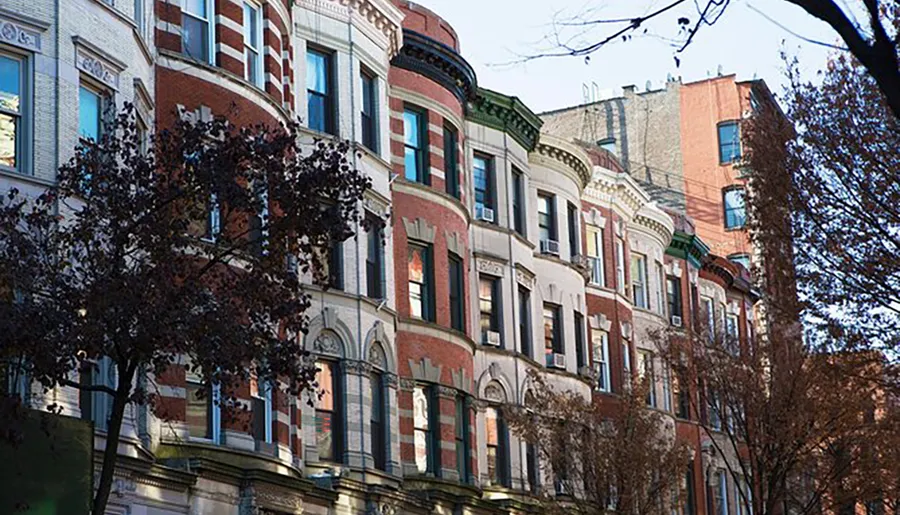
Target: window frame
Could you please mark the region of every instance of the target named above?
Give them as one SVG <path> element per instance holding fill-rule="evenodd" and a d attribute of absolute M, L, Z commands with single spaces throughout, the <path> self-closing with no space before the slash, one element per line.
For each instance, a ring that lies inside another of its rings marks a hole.
<path fill-rule="evenodd" d="M 572 203 L 567 201 L 567 219 L 568 241 L 570 249 L 570 256 L 571 260 L 575 260 L 576 257 L 582 254 L 579 235 L 578 216 L 579 209 Z"/>
<path fill-rule="evenodd" d="M 537 192 L 538 202 L 537 210 L 538 220 L 538 235 L 540 241 L 558 241 L 558 231 L 556 218 L 556 197 L 553 193 Z M 546 201 L 548 213 L 541 213 L 542 201 Z M 547 218 L 547 223 L 546 228 L 542 223 L 542 216 Z M 544 239 L 544 230 L 548 235 Z"/>
<path fill-rule="evenodd" d="M 496 196 L 496 185 L 495 160 L 494 156 L 481 152 L 474 152 L 472 163 L 473 201 L 477 215 L 479 209 L 491 209 L 494 213 L 493 222 L 488 222 L 496 225 L 499 221 Z M 480 161 L 484 163 L 483 173 L 485 181 L 483 193 L 484 201 L 478 202 L 479 188 L 478 181 L 476 178 L 476 173 L 479 169 L 475 164 Z"/>
<path fill-rule="evenodd" d="M 626 293 L 627 286 L 626 282 L 625 261 L 624 242 L 621 238 L 617 238 L 615 243 L 616 271 L 616 291 L 623 295 Z"/>
<path fill-rule="evenodd" d="M 517 290 L 518 292 L 519 314 L 519 326 L 520 352 L 533 359 L 534 353 L 532 346 L 531 290 L 519 284 Z"/>
<path fill-rule="evenodd" d="M 465 307 L 465 282 L 464 259 L 453 253 L 448 253 L 448 263 L 449 285 L 448 292 L 450 308 L 450 316 L 451 328 L 463 332 L 465 331 L 466 312 Z M 454 288 L 458 293 L 454 296 Z"/>
<path fill-rule="evenodd" d="M 591 264 L 591 276 L 589 280 L 589 284 L 601 287 L 606 287 L 605 274 L 605 268 L 603 242 L 604 229 L 596 226 L 588 226 L 586 229 L 587 242 L 586 243 L 586 252 Z M 594 253 L 592 256 L 592 244 Z"/>
<path fill-rule="evenodd" d="M 593 354 L 594 369 L 596 376 L 596 386 L 599 391 L 608 393 L 612 391 L 611 384 L 609 350 L 609 332 L 602 330 L 592 330 Z"/>
<path fill-rule="evenodd" d="M 251 375 L 251 386 L 250 390 L 251 404 L 251 432 L 255 441 L 267 444 L 273 444 L 273 423 L 274 415 L 272 397 L 272 385 L 267 381 L 260 382 L 256 375 Z M 263 417 L 262 439 L 257 433 L 258 428 L 254 427 L 253 423 L 256 419 L 254 411 L 255 407 L 254 400 L 262 401 Z M 256 395 L 253 391 L 253 382 L 256 382 Z"/>
<path fill-rule="evenodd" d="M 719 156 L 719 161 L 720 165 L 726 165 L 740 162 L 742 156 L 741 133 L 739 120 L 726 120 L 717 123 L 717 137 Z M 732 142 L 724 142 L 722 132 L 725 127 L 734 127 L 734 137 Z M 731 152 L 726 157 L 726 148 Z"/>
<path fill-rule="evenodd" d="M 316 367 L 326 363 L 331 373 L 331 388 L 332 406 L 330 410 L 320 408 L 321 397 L 317 401 L 314 410 L 315 417 L 316 445 L 317 452 L 320 450 L 320 412 L 327 412 L 331 414 L 331 457 L 325 459 L 319 452 L 318 457 L 319 461 L 324 461 L 336 463 L 342 463 L 344 450 L 343 431 L 343 417 L 344 419 L 342 380 L 339 360 L 322 357 L 316 360 Z M 317 370 L 317 384 L 319 372 Z"/>
<path fill-rule="evenodd" d="M 681 278 L 673 275 L 665 275 L 665 294 L 667 306 L 667 312 L 670 319 L 676 316 L 682 318 L 682 324 L 683 322 L 683 305 L 681 286 Z"/>
<path fill-rule="evenodd" d="M 544 344 L 545 354 L 565 354 L 562 323 L 562 306 L 548 302 L 544 302 L 542 315 L 543 319 L 544 335 Z M 547 312 L 550 311 L 550 319 L 552 323 L 550 330 L 550 337 L 548 341 L 548 328 L 547 324 L 548 320 Z M 550 343 L 549 348 L 546 344 Z"/>
<path fill-rule="evenodd" d="M 186 410 L 189 404 L 188 399 L 193 385 L 198 392 L 202 389 L 208 390 L 204 402 L 206 406 L 206 434 L 209 436 L 195 436 L 190 434 L 190 425 L 188 425 L 188 438 L 193 441 L 209 442 L 215 444 L 221 444 L 223 435 L 221 421 L 221 407 L 219 403 L 221 396 L 221 390 L 220 385 L 216 384 L 210 385 L 205 385 L 197 379 L 191 377 L 189 373 L 186 382 L 185 394 Z"/>
<path fill-rule="evenodd" d="M 525 176 L 523 172 L 513 165 L 511 169 L 512 204 L 513 230 L 523 238 L 527 238 L 527 226 L 525 214 L 526 213 Z"/>
<path fill-rule="evenodd" d="M 652 352 L 639 350 L 638 355 L 640 362 L 640 375 L 642 380 L 646 377 L 648 380 L 649 386 L 646 398 L 646 404 L 651 407 L 656 408 L 658 405 L 658 401 L 656 393 L 656 382 L 654 356 Z"/>
<path fill-rule="evenodd" d="M 370 220 L 370 226 L 367 232 L 366 277 L 366 292 L 368 298 L 375 299 L 386 299 L 385 276 L 385 260 L 384 225 L 382 220 L 374 214 L 368 213 L 366 215 Z"/>
<path fill-rule="evenodd" d="M 215 20 L 216 16 L 215 9 L 215 0 L 203 0 L 205 8 L 205 18 L 200 18 L 198 14 L 191 12 L 186 8 L 181 11 L 182 17 L 189 16 L 194 19 L 206 23 L 206 35 L 207 55 L 200 58 L 191 56 L 185 52 L 184 39 L 184 24 L 182 20 L 182 49 L 181 53 L 185 55 L 189 58 L 215 66 L 216 62 L 216 57 Z"/>
<path fill-rule="evenodd" d="M 430 185 L 429 155 L 428 120 L 427 110 L 411 104 L 404 104 L 403 117 L 404 137 L 403 141 L 404 147 L 404 178 L 409 181 L 426 185 Z M 417 146 L 413 146 L 407 143 L 405 136 L 406 132 L 406 123 L 407 113 L 416 120 Z M 413 150 L 413 155 L 416 166 L 415 177 L 411 178 L 406 162 L 406 150 Z"/>
<path fill-rule="evenodd" d="M 445 190 L 447 194 L 460 200 L 461 192 L 459 176 L 459 134 L 457 128 L 448 123 L 444 123 L 443 128 L 443 144 L 444 160 Z"/>
<path fill-rule="evenodd" d="M 487 274 L 478 274 L 479 296 L 479 328 L 481 332 L 481 342 L 486 343 L 487 339 L 486 332 L 489 331 L 500 333 L 500 348 L 504 348 L 504 341 L 502 327 L 502 287 L 501 278 Z M 490 298 L 482 297 L 482 287 L 484 282 L 489 283 Z M 488 301 L 490 305 L 490 312 L 483 310 L 484 301 Z M 485 320 L 488 324 L 485 328 Z"/>
<path fill-rule="evenodd" d="M 378 81 L 378 76 L 365 66 L 360 65 L 361 102 L 360 111 L 361 132 L 360 134 L 361 144 L 378 156 L 380 151 L 379 116 L 378 102 L 379 94 Z"/>
<path fill-rule="evenodd" d="M 470 425 L 468 399 L 460 393 L 455 400 L 455 427 L 454 431 L 456 451 L 456 466 L 460 483 L 469 484 L 471 454 L 470 449 Z"/>
<path fill-rule="evenodd" d="M 581 370 L 586 364 L 586 357 L 587 353 L 585 347 L 585 318 L 583 314 L 576 310 L 573 313 L 575 337 L 576 363 L 576 369 Z"/>
<path fill-rule="evenodd" d="M 510 487 L 510 454 L 508 429 L 502 414 L 502 410 L 497 405 L 489 405 L 485 410 L 485 429 L 486 435 L 485 440 L 486 458 L 488 462 L 487 472 L 489 484 L 496 486 Z M 495 444 L 490 444 L 490 420 L 489 415 L 492 411 L 495 414 L 494 419 L 496 426 L 495 431 L 497 440 Z M 490 448 L 494 448 L 495 461 L 493 475 L 490 469 Z"/>
<path fill-rule="evenodd" d="M 421 288 L 421 316 L 414 315 L 412 308 L 412 290 L 408 288 L 409 305 L 410 316 L 416 318 L 429 322 L 435 322 L 435 305 L 434 280 L 433 247 L 429 244 L 419 244 L 410 242 L 408 246 L 408 254 L 418 250 L 422 251 L 423 267 L 423 282 L 419 283 L 410 279 L 408 274 L 407 284 L 413 283 L 420 284 Z M 409 258 L 407 264 L 407 271 L 409 271 Z"/>
<path fill-rule="evenodd" d="M 264 48 L 263 37 L 263 10 L 261 5 L 251 0 L 243 0 L 242 5 L 242 11 L 244 16 L 243 23 L 243 35 L 242 33 L 244 60 L 244 78 L 252 84 L 260 88 L 264 88 L 265 76 L 263 52 Z M 256 41 L 249 41 L 248 27 L 247 12 L 248 9 L 254 11 L 256 15 L 253 29 L 256 31 Z M 253 60 L 256 72 L 256 77 L 250 77 L 250 60 L 247 52 L 255 52 L 255 57 Z M 255 43 L 255 49 L 252 44 Z"/>
<path fill-rule="evenodd" d="M 747 221 L 746 206 L 746 192 L 743 186 L 730 186 L 722 190 L 723 220 L 723 225 L 726 230 L 736 230 L 745 228 Z M 740 206 L 729 206 L 729 195 L 740 191 Z"/>
<path fill-rule="evenodd" d="M 387 417 L 387 398 L 383 371 L 373 368 L 369 375 L 371 400 L 370 421 L 370 442 L 374 468 L 383 471 L 387 471 L 388 441 L 386 427 L 388 422 Z"/>
<path fill-rule="evenodd" d="M 104 136 L 104 113 L 110 100 L 109 89 L 98 85 L 93 81 L 83 76 L 80 79 L 78 87 L 79 94 L 78 113 L 79 118 L 78 131 L 79 138 L 90 139 L 94 141 L 98 141 Z M 96 97 L 98 102 L 97 109 L 97 139 L 86 137 L 83 132 L 81 123 L 82 107 L 81 97 L 82 91 L 86 92 Z"/>
<path fill-rule="evenodd" d="M 413 390 L 413 418 L 414 450 L 417 445 L 415 441 L 415 434 L 423 433 L 426 456 L 425 470 L 421 469 L 420 464 L 416 461 L 416 467 L 420 474 L 432 474 L 439 477 L 440 465 L 440 434 L 439 415 L 436 411 L 437 398 L 434 385 L 417 384 Z M 416 392 L 420 392 L 427 403 L 425 417 L 427 423 L 425 428 L 417 426 L 415 410 Z"/>
<path fill-rule="evenodd" d="M 647 265 L 647 256 L 639 253 L 632 252 L 630 256 L 631 258 L 631 266 L 630 270 L 632 293 L 632 301 L 635 308 L 645 309 L 649 309 L 649 285 Z M 640 291 L 642 301 L 638 302 L 639 298 L 638 295 Z M 634 272 L 637 265 L 637 274 Z"/>
<path fill-rule="evenodd" d="M 308 44 L 306 50 L 306 82 L 305 86 L 307 98 L 307 117 L 306 124 L 308 129 L 318 132 L 338 136 L 337 107 L 335 91 L 336 83 L 335 78 L 334 51 L 323 47 Z M 310 65 L 310 55 L 314 55 L 322 58 L 325 69 L 325 92 L 323 93 L 309 88 L 310 75 L 312 67 Z M 313 95 L 324 100 L 324 127 L 320 128 L 311 126 L 310 103 Z"/>
<path fill-rule="evenodd" d="M 329 252 L 328 273 L 328 286 L 332 289 L 343 291 L 345 287 L 344 276 L 344 241 L 334 241 Z"/>
<path fill-rule="evenodd" d="M 20 74 L 18 83 L 19 91 L 19 109 L 15 112 L 9 109 L 0 109 L 0 113 L 12 117 L 15 129 L 13 143 L 15 155 L 15 166 L 11 167 L 7 165 L 0 164 L 0 170 L 26 176 L 34 174 L 33 166 L 34 138 L 33 134 L 34 118 L 33 94 L 34 90 L 34 59 L 32 53 L 24 52 L 9 46 L 0 45 L 0 57 L 5 57 L 18 62 Z"/>
<path fill-rule="evenodd" d="M 717 483 L 718 483 L 715 495 L 716 507 L 716 515 L 729 515 L 729 503 L 727 475 L 724 469 L 719 468 L 716 472 Z"/>

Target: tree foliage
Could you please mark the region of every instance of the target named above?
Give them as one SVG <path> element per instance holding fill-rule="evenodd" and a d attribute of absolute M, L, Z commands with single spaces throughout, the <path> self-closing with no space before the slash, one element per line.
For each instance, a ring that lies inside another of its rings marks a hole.
<path fill-rule="evenodd" d="M 549 513 L 624 514 L 671 515 L 673 505 L 682 495 L 682 481 L 690 456 L 686 445 L 675 441 L 673 423 L 658 412 L 647 409 L 645 399 L 647 384 L 638 383 L 620 395 L 614 405 L 599 399 L 589 399 L 572 391 L 560 391 L 551 386 L 540 374 L 533 373 L 529 376 L 532 385 L 524 407 L 506 410 L 511 431 L 536 448 L 547 484 L 538 497 Z"/>
<path fill-rule="evenodd" d="M 132 106 L 127 106 L 106 128 L 99 141 L 81 140 L 72 159 L 58 170 L 57 183 L 33 199 L 11 190 L 0 203 L 0 281 L 8 300 L 0 303 L 0 358 L 12 372 L 24 374 L 46 391 L 62 386 L 105 392 L 112 398 L 107 445 L 93 511 L 102 514 L 109 492 L 123 416 L 127 404 L 148 404 L 162 417 L 167 416 L 156 398 L 153 379 L 165 373 L 174 362 L 185 363 L 208 384 L 220 384 L 225 404 L 238 386 L 254 375 L 261 381 L 275 381 L 292 395 L 312 385 L 315 371 L 302 344 L 310 301 L 300 277 L 304 272 L 322 280 L 325 272 L 316 256 L 352 235 L 360 219 L 358 206 L 370 181 L 350 165 L 348 143 L 318 141 L 304 148 L 298 125 L 237 127 L 220 118 L 202 122 L 183 115 L 172 127 L 150 138 L 149 147 L 135 122 Z M 75 371 L 89 371 L 103 357 L 116 365 L 116 385 L 92 385 L 76 380 Z"/>

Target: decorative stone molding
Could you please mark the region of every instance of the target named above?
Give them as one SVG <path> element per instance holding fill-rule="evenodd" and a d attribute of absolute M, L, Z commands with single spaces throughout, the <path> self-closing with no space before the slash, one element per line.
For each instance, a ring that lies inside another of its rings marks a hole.
<path fill-rule="evenodd" d="M 448 251 L 453 253 L 462 259 L 466 254 L 465 243 L 458 233 L 449 231 L 445 231 L 445 240 L 447 244 Z"/>
<path fill-rule="evenodd" d="M 588 211 L 582 212 L 583 219 L 586 224 L 591 225 L 602 228 L 605 228 L 607 220 L 597 208 L 592 208 Z"/>
<path fill-rule="evenodd" d="M 550 282 L 546 287 L 546 291 L 545 298 L 549 301 L 556 304 L 562 305 L 562 290 L 558 287 L 556 283 Z"/>
<path fill-rule="evenodd" d="M 378 342 L 373 342 L 369 347 L 367 355 L 368 362 L 374 367 L 381 370 L 385 370 L 387 366 L 386 358 L 384 350 Z"/>
<path fill-rule="evenodd" d="M 399 389 L 406 391 L 411 391 L 415 389 L 417 383 L 416 383 L 415 379 L 400 377 L 399 380 Z"/>
<path fill-rule="evenodd" d="M 119 77 L 121 72 L 128 66 L 114 57 L 79 36 L 73 36 L 73 42 L 75 46 L 75 52 L 76 68 L 109 87 L 115 90 L 119 90 Z"/>
<path fill-rule="evenodd" d="M 485 388 L 483 398 L 489 401 L 501 403 L 506 403 L 506 395 L 502 387 L 499 383 L 495 382 L 490 382 Z"/>
<path fill-rule="evenodd" d="M 730 314 L 735 315 L 739 315 L 740 313 L 740 308 L 739 304 L 735 301 L 729 301 L 727 304 L 727 312 Z"/>
<path fill-rule="evenodd" d="M 343 357 L 343 346 L 338 335 L 331 331 L 324 331 L 318 335 L 313 344 L 313 351 L 317 354 L 338 357 Z"/>
<path fill-rule="evenodd" d="M 388 1 L 382 0 L 295 0 L 294 5 L 316 12 L 322 13 L 342 21 L 351 21 L 350 10 L 354 10 L 369 23 L 367 27 L 357 27 L 365 32 L 372 32 L 369 37 L 378 36 L 385 38 L 387 42 L 387 50 L 389 58 L 397 54 L 402 44 L 401 24 L 403 19 L 403 13 Z M 295 22 L 296 27 L 301 30 L 300 22 Z"/>
<path fill-rule="evenodd" d="M 435 383 L 440 383 L 442 367 L 441 365 L 433 365 L 430 359 L 426 357 L 421 359 L 418 363 L 409 358 L 408 363 L 414 379 Z"/>
<path fill-rule="evenodd" d="M 467 375 L 467 371 L 462 367 L 456 370 L 451 370 L 451 376 L 453 383 L 454 387 L 464 392 L 471 393 L 471 379 Z"/>
<path fill-rule="evenodd" d="M 476 97 L 466 116 L 472 122 L 499 130 L 507 133 L 517 142 L 529 152 L 534 150 L 540 136 L 540 129 L 544 122 L 516 97 L 503 95 L 493 91 L 478 87 Z"/>
<path fill-rule="evenodd" d="M 400 385 L 399 375 L 398 377 L 396 374 L 391 373 L 387 373 L 383 375 L 383 381 L 385 386 L 389 388 L 398 388 Z"/>
<path fill-rule="evenodd" d="M 364 361 L 352 360 L 342 360 L 341 364 L 343 372 L 347 374 L 358 375 L 368 375 L 371 373 L 372 367 L 370 363 Z"/>
<path fill-rule="evenodd" d="M 417 218 L 413 221 L 408 221 L 410 220 L 403 216 L 403 222 L 409 239 L 415 240 L 428 243 L 434 243 L 436 229 L 423 218 Z"/>
<path fill-rule="evenodd" d="M 383 198 L 371 196 L 366 196 L 363 201 L 364 209 L 375 215 L 383 221 L 387 219 L 390 215 L 390 209 L 389 202 Z"/>
<path fill-rule="evenodd" d="M 679 261 L 673 261 L 665 266 L 666 274 L 672 276 L 676 277 L 681 278 L 683 273 L 683 270 Z"/>
<path fill-rule="evenodd" d="M 438 385 L 437 389 L 439 397 L 450 398 L 455 399 L 458 395 L 458 390 L 452 387 L 447 386 L 443 385 Z"/>
<path fill-rule="evenodd" d="M 205 105 L 201 105 L 195 110 L 188 110 L 183 104 L 177 104 L 176 108 L 180 119 L 183 121 L 192 123 L 201 122 L 207 122 L 212 121 L 213 117 L 211 108 Z"/>
<path fill-rule="evenodd" d="M 592 329 L 602 330 L 608 332 L 610 331 L 612 323 L 603 313 L 593 315 L 590 319 L 590 325 Z"/>
<path fill-rule="evenodd" d="M 535 277 L 534 273 L 526 269 L 517 263 L 516 266 L 516 279 L 517 283 L 529 289 L 529 290 L 533 290 L 535 281 Z"/>
<path fill-rule="evenodd" d="M 500 277 L 504 277 L 505 265 L 501 262 L 488 259 L 479 256 L 476 260 L 476 268 L 479 273 L 484 273 Z"/>
<path fill-rule="evenodd" d="M 423 34 L 407 29 L 403 29 L 403 45 L 399 53 L 391 61 L 392 66 L 408 70 L 426 77 L 434 81 L 455 95 L 462 105 L 475 98 L 477 83 L 476 74 L 470 64 L 452 48 Z"/>
<path fill-rule="evenodd" d="M 38 53 L 42 53 L 42 44 L 41 33 L 50 26 L 41 21 L 12 13 L 4 9 L 0 9 L 0 42 Z"/>
<path fill-rule="evenodd" d="M 628 340 L 632 340 L 632 324 L 626 321 L 620 323 L 620 330 L 622 337 Z"/>
<path fill-rule="evenodd" d="M 582 189 L 590 182 L 592 174 L 592 167 L 590 159 L 581 149 L 562 139 L 543 132 L 540 136 L 540 140 L 536 146 L 535 151 L 539 155 L 558 162 L 567 168 L 574 171 L 579 180 L 579 185 Z"/>

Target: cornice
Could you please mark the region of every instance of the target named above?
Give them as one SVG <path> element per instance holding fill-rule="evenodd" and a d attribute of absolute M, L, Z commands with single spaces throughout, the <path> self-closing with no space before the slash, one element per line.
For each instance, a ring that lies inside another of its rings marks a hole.
<path fill-rule="evenodd" d="M 385 37 L 388 41 L 387 50 L 388 59 L 392 58 L 398 54 L 403 43 L 403 36 L 401 30 L 402 23 L 404 16 L 403 12 L 388 0 L 294 0 L 298 6 L 304 8 L 346 21 L 350 14 L 354 11 L 367 21 L 371 27 Z"/>
<path fill-rule="evenodd" d="M 422 75 L 433 80 L 454 94 L 462 105 L 467 105 L 469 101 L 475 99 L 477 86 L 477 80 L 474 70 L 469 63 L 452 48 L 430 37 L 408 29 L 403 29 L 403 45 L 398 54 L 391 59 L 391 65 Z"/>
<path fill-rule="evenodd" d="M 655 202 L 650 202 L 641 207 L 635 215 L 634 220 L 635 225 L 646 229 L 659 238 L 661 242 L 665 245 L 670 242 L 674 231 L 674 223 L 668 215 L 656 206 Z"/>
<path fill-rule="evenodd" d="M 688 261 L 689 264 L 699 269 L 703 266 L 704 261 L 709 253 L 709 247 L 695 235 L 690 234 L 679 231 L 674 231 L 669 245 L 666 250 L 666 254 Z"/>
<path fill-rule="evenodd" d="M 580 181 L 579 188 L 584 189 L 590 182 L 592 175 L 592 166 L 589 158 L 581 149 L 565 140 L 546 133 L 541 133 L 537 144 L 534 151 L 540 155 L 556 161 L 568 168 L 575 171 Z"/>
<path fill-rule="evenodd" d="M 478 88 L 475 99 L 466 117 L 472 122 L 506 132 L 529 152 L 534 150 L 538 142 L 543 121 L 516 96 L 507 96 L 497 92 L 483 88 Z"/>
<path fill-rule="evenodd" d="M 633 217 L 641 209 L 650 202 L 650 197 L 640 186 L 637 182 L 626 173 L 619 173 L 594 165 L 590 181 L 584 190 L 583 194 L 589 201 L 612 202 L 619 204 L 625 208 L 629 217 Z M 668 237 L 662 241 L 668 241 Z M 672 229 L 667 232 L 671 233 Z"/>

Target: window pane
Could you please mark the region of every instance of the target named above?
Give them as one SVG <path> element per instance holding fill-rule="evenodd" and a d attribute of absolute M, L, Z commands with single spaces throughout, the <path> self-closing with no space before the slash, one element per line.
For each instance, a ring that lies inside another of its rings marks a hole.
<path fill-rule="evenodd" d="M 79 91 L 79 132 L 82 137 L 98 140 L 100 133 L 100 117 L 102 101 L 100 95 L 82 86 Z"/>
<path fill-rule="evenodd" d="M 244 6 L 244 32 L 245 42 L 254 48 L 258 48 L 258 26 L 257 22 L 258 18 L 258 10 L 249 4 L 245 3 Z"/>
<path fill-rule="evenodd" d="M 17 163 L 17 148 L 18 118 L 9 115 L 0 113 L 0 166 L 15 168 Z"/>
<path fill-rule="evenodd" d="M 404 143 L 415 148 L 419 148 L 420 132 L 419 121 L 420 123 L 420 116 L 416 113 L 406 110 L 403 115 L 404 127 Z"/>
<path fill-rule="evenodd" d="M 319 459 L 324 460 L 332 460 L 335 458 L 334 453 L 333 436 L 334 422 L 334 413 L 317 410 L 316 415 L 316 425 L 317 447 Z"/>
<path fill-rule="evenodd" d="M 327 362 L 318 362 L 317 365 L 316 381 L 318 389 L 322 395 L 318 398 L 317 405 L 317 409 L 330 411 L 334 409 L 334 398 L 333 383 L 334 381 L 332 364 Z"/>
<path fill-rule="evenodd" d="M 419 283 L 424 283 L 425 272 L 424 271 L 424 249 L 418 248 L 409 248 L 409 260 L 408 264 L 409 280 Z"/>
<path fill-rule="evenodd" d="M 315 93 L 310 93 L 308 96 L 308 126 L 312 129 L 322 132 L 326 132 L 326 126 L 327 106 L 325 97 Z"/>
<path fill-rule="evenodd" d="M 421 472 L 425 472 L 428 470 L 429 438 L 429 399 L 423 387 L 416 387 L 413 392 L 414 422 L 414 434 L 415 458 L 417 469 Z"/>
<path fill-rule="evenodd" d="M 16 59 L 0 55 L 0 109 L 15 112 L 19 112 L 21 107 L 21 61 Z"/>
<path fill-rule="evenodd" d="M 406 147 L 404 157 L 405 174 L 404 175 L 407 180 L 414 181 L 418 181 L 418 154 L 416 149 L 408 147 Z"/>
<path fill-rule="evenodd" d="M 475 199 L 476 205 L 491 207 L 492 203 L 489 197 L 489 163 L 484 157 L 475 156 L 473 160 L 473 177 L 475 193 Z"/>
<path fill-rule="evenodd" d="M 206 61 L 210 60 L 208 33 L 209 27 L 209 22 L 188 15 L 182 15 L 182 43 L 183 51 L 186 55 L 195 59 Z"/>
<path fill-rule="evenodd" d="M 198 384 L 187 383 L 186 388 L 186 422 L 188 426 L 190 436 L 200 438 L 210 438 L 209 429 L 209 396 L 205 395 L 200 399 L 200 395 L 203 390 L 203 386 Z"/>
<path fill-rule="evenodd" d="M 199 17 L 206 18 L 207 9 L 206 6 L 206 0 L 185 0 L 185 11 L 189 13 Z"/>
<path fill-rule="evenodd" d="M 308 90 L 324 95 L 328 94 L 328 58 L 325 54 L 311 50 L 307 51 L 307 70 L 306 77 Z"/>

